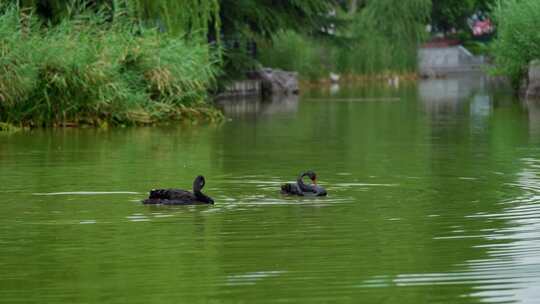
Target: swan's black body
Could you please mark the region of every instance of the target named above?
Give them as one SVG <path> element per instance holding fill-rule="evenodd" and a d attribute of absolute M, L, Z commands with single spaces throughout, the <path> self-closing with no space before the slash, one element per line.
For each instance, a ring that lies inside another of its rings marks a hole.
<path fill-rule="evenodd" d="M 142 201 L 145 204 L 153 204 L 176 205 L 204 204 L 214 204 L 213 199 L 205 195 L 201 191 L 205 184 L 205 180 L 203 176 L 197 176 L 193 183 L 193 193 L 185 190 L 177 189 L 155 189 L 151 190 L 148 198 Z"/>
<path fill-rule="evenodd" d="M 326 196 L 327 194 L 326 190 L 322 187 L 318 186 L 316 183 L 317 176 L 315 172 L 311 171 L 307 171 L 299 175 L 296 183 L 289 183 L 281 185 L 281 193 L 284 194 L 303 196 Z M 303 176 L 308 176 L 314 184 L 310 185 L 306 185 L 303 181 Z"/>

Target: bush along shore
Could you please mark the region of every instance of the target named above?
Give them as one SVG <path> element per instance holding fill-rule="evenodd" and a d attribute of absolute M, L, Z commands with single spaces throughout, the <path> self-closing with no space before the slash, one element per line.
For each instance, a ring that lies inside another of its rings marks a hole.
<path fill-rule="evenodd" d="M 538 33 L 540 26 L 537 21 L 540 16 L 540 2 L 536 0 L 525 0 L 521 1 L 513 0 L 508 0 L 496 6 L 494 12 L 496 22 L 498 30 L 498 34 L 491 48 L 491 53 L 495 60 L 495 72 L 509 77 L 517 89 L 521 80 L 527 76 L 528 69 L 530 62 L 536 59 L 540 59 L 540 37 Z"/>
<path fill-rule="evenodd" d="M 540 99 L 540 50 L 540 35 L 538 35 L 540 28 L 538 21 L 540 17 L 540 2 L 536 0 L 510 0 L 499 3 L 494 10 L 495 19 L 498 29 L 498 35 L 490 49 L 495 62 L 494 69 L 495 74 L 506 76 L 511 80 L 512 84 L 522 97 L 529 98 Z"/>
<path fill-rule="evenodd" d="M 25 13 L 13 5 L 0 11 L 0 121 L 7 125 L 31 127 L 99 125 L 128 125 L 151 124 L 174 120 L 207 120 L 214 121 L 222 119 L 222 113 L 207 103 L 209 90 L 214 86 L 219 69 L 217 52 L 210 49 L 207 43 L 189 42 L 181 37 L 161 33 L 157 30 L 140 27 L 126 17 L 116 16 L 112 22 L 99 14 L 78 14 L 53 26 L 44 24 L 30 12 Z"/>

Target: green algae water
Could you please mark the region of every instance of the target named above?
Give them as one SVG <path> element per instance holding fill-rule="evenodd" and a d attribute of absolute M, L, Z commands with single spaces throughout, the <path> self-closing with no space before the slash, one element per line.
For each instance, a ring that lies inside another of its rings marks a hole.
<path fill-rule="evenodd" d="M 413 85 L 343 87 L 306 91 L 298 98 L 284 97 L 262 102 L 248 99 L 219 102 L 229 119 L 221 125 L 115 129 L 111 130 L 40 130 L 0 135 L 0 303 L 381 303 L 392 304 L 443 303 L 538 303 L 540 293 L 540 104 L 516 102 L 511 95 L 497 93 L 481 79 L 422 80 Z M 207 182 L 203 191 L 216 200 L 215 206 L 147 206 L 140 203 L 152 187 L 190 188 L 195 175 L 204 174 Z M 279 194 L 279 184 L 294 180 L 300 171 L 313 168 L 329 194 L 326 198 L 287 198 Z"/>

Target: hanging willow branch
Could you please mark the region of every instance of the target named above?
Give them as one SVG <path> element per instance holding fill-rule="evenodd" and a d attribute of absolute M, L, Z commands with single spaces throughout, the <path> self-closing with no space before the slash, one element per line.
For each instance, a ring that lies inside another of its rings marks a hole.
<path fill-rule="evenodd" d="M 24 8 L 31 8 L 44 18 L 53 23 L 57 23 L 64 18 L 69 16 L 71 12 L 79 10 L 82 8 L 114 14 L 127 12 L 141 24 L 158 28 L 164 32 L 175 35 L 188 35 L 192 38 L 198 38 L 205 39 L 209 34 L 219 39 L 220 23 L 219 13 L 220 9 L 219 0 L 67 0 L 7 0 Z"/>
<path fill-rule="evenodd" d="M 210 31 L 219 32 L 219 0 L 184 0 L 180 1 L 176 0 L 116 0 L 116 7 L 124 6 L 125 7 L 130 7 L 132 12 L 142 21 L 147 24 L 158 27 L 165 32 L 173 34 L 189 35 L 194 38 L 206 38 Z"/>

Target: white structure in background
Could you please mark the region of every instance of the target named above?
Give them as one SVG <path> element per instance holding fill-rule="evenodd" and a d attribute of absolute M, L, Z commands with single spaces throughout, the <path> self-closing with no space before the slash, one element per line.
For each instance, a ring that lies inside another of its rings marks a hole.
<path fill-rule="evenodd" d="M 418 64 L 419 72 L 422 77 L 435 77 L 446 76 L 446 74 L 475 71 L 479 71 L 485 64 L 485 56 L 475 56 L 462 46 L 457 46 L 427 47 L 423 47 L 418 50 Z"/>

